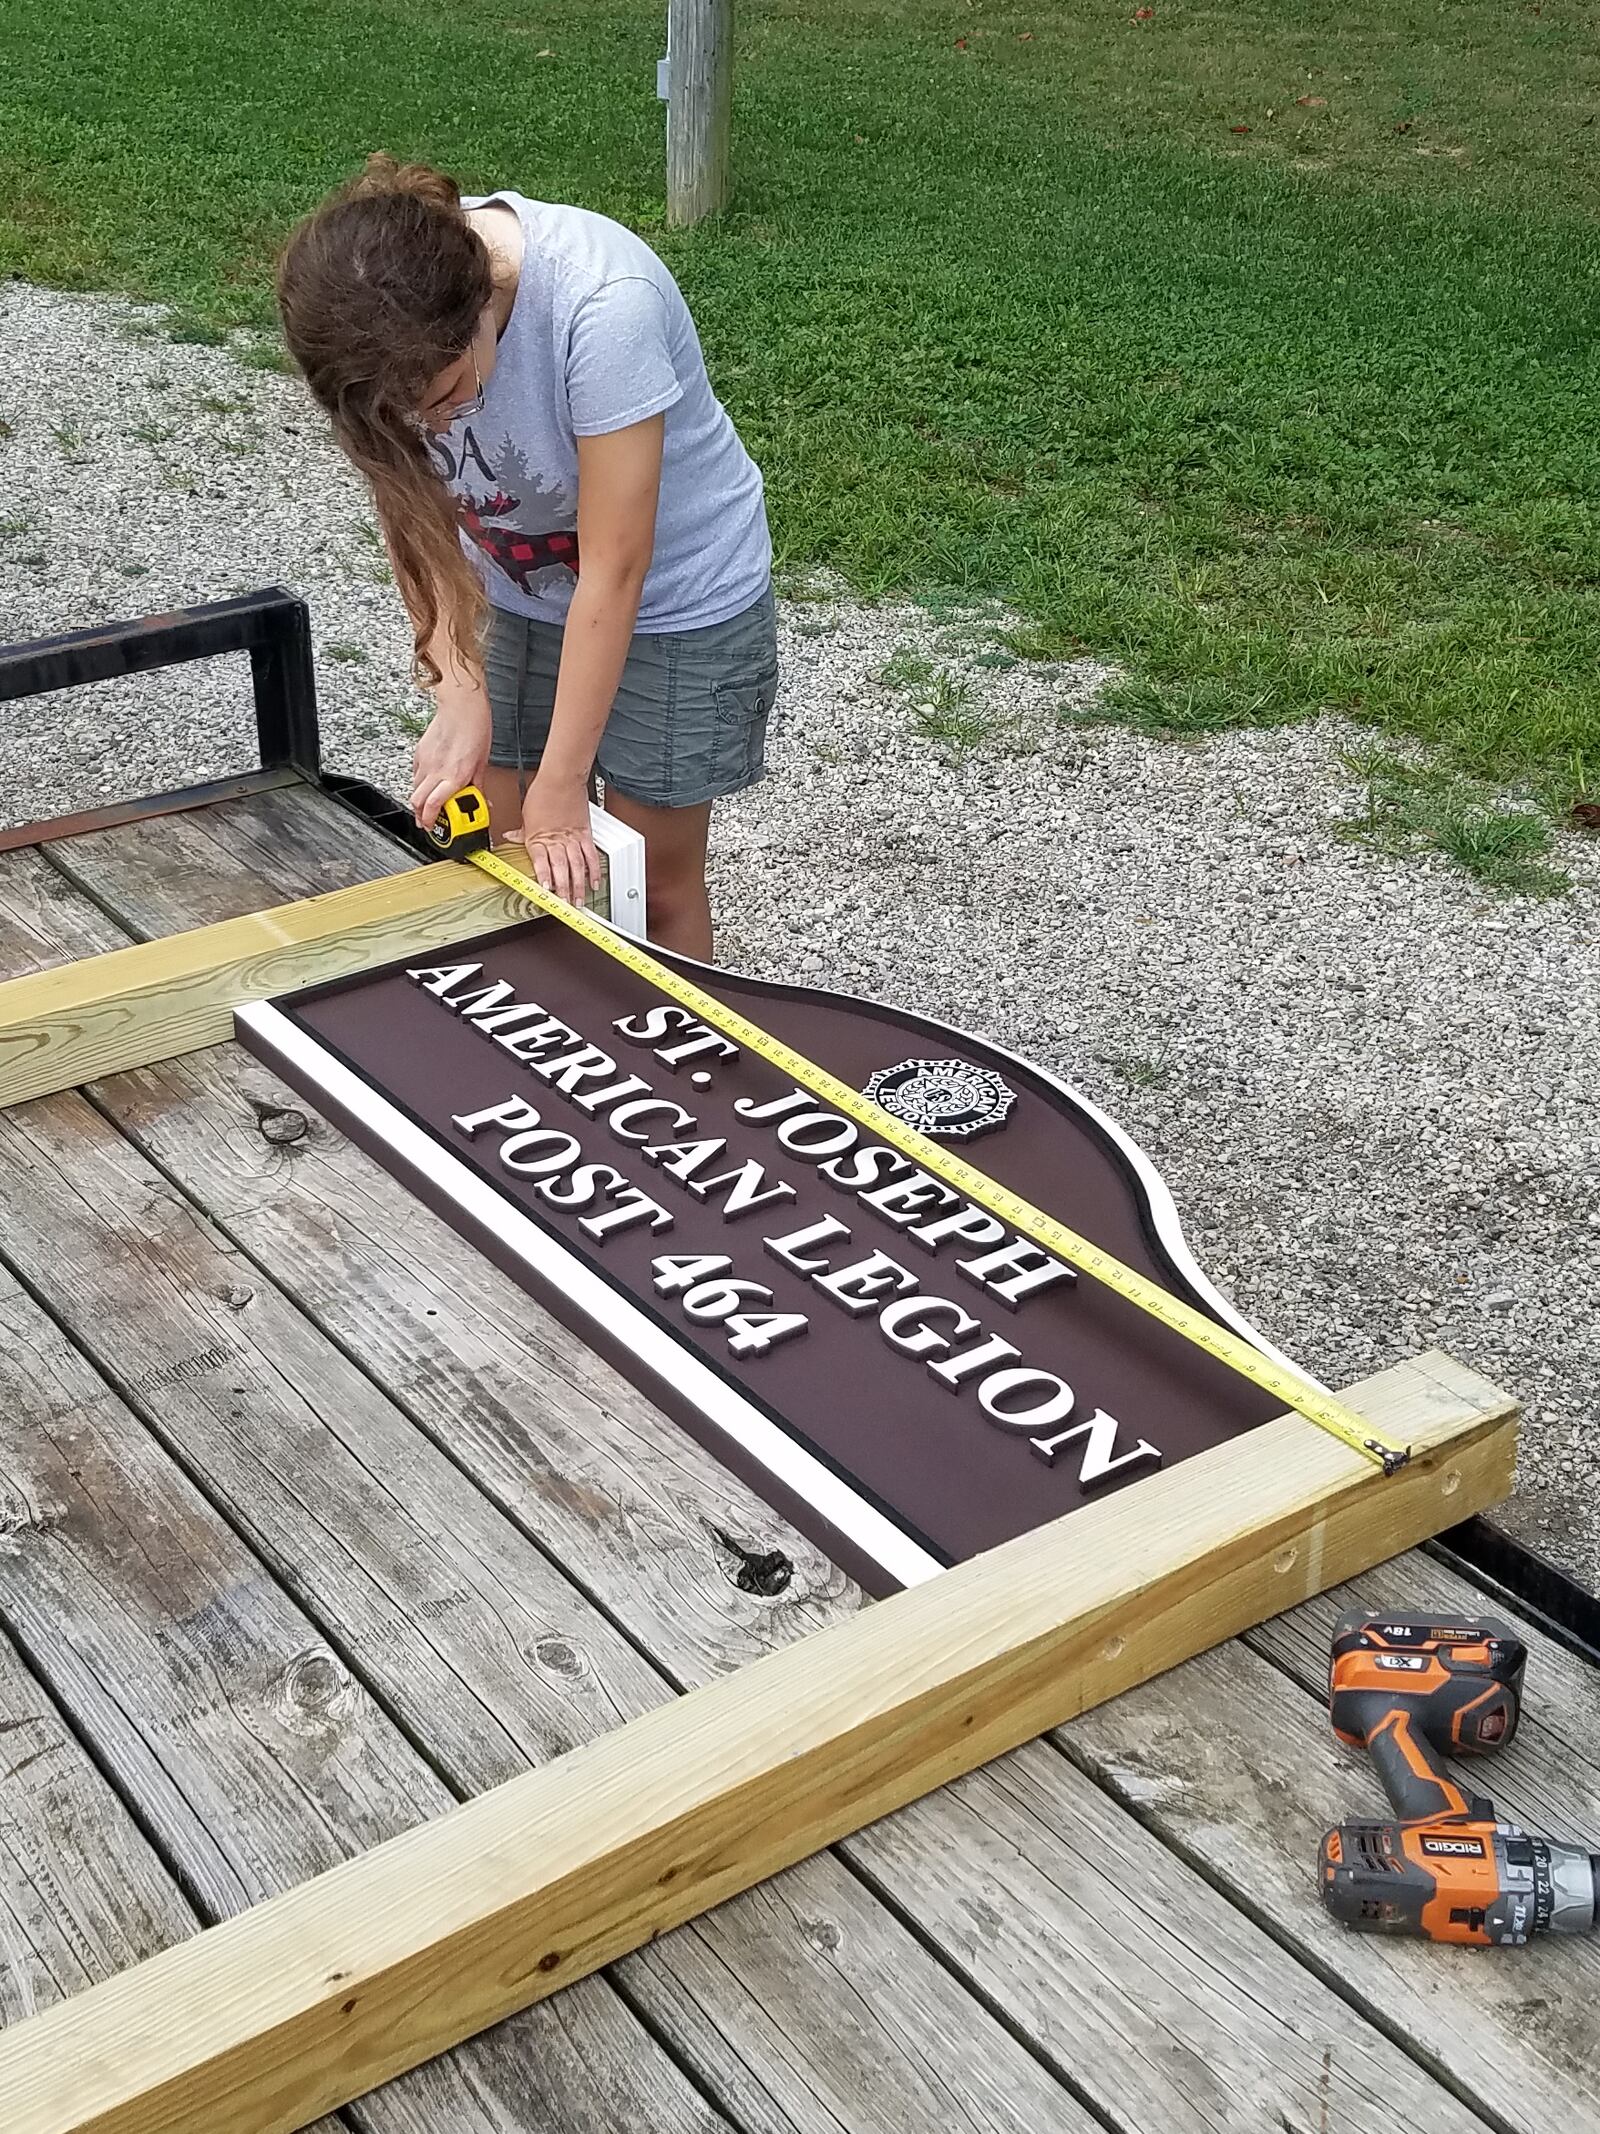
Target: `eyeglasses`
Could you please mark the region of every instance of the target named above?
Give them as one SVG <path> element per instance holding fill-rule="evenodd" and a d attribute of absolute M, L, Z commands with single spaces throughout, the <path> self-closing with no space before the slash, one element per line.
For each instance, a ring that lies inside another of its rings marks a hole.
<path fill-rule="evenodd" d="M 471 397 L 445 409 L 423 411 L 412 418 L 414 426 L 425 433 L 437 433 L 447 430 L 463 419 L 481 412 L 484 399 L 484 387 L 475 353 L 476 333 L 468 352 L 472 362 L 476 390 Z"/>

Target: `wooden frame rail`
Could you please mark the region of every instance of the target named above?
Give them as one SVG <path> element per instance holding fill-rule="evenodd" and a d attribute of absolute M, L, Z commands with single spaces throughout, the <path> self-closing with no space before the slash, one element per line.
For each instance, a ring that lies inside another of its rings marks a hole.
<path fill-rule="evenodd" d="M 0 2088 L 7 2134 L 285 2134 L 973 1767 L 1499 1500 L 1512 1482 L 1516 1411 L 1510 1399 L 1449 1358 L 1433 1352 L 1354 1386 L 1346 1396 L 1382 1436 L 1414 1445 L 1413 1462 L 1393 1477 L 1295 1415 L 1281 1418 L 774 1653 L 35 2017 L 0 2037 Z"/>
<path fill-rule="evenodd" d="M 228 1040 L 233 1036 L 233 1009 L 244 1003 L 361 971 L 526 920 L 528 906 L 476 867 L 441 864 L 416 868 L 333 892 L 79 960 L 0 984 L 0 1106 L 22 1102 Z"/>

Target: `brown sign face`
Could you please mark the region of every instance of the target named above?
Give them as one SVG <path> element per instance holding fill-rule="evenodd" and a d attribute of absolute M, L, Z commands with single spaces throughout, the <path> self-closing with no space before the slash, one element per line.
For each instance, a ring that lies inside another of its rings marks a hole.
<path fill-rule="evenodd" d="M 239 1014 L 242 1038 L 680 1418 L 709 1448 L 877 1591 L 912 1582 L 1265 1420 L 1277 1403 L 1110 1291 L 1069 1268 L 553 920 Z M 774 1035 L 1176 1293 L 1251 1336 L 1189 1260 L 1162 1183 L 1119 1130 L 1056 1081 L 975 1039 L 877 1006 L 695 970 L 697 981 Z"/>

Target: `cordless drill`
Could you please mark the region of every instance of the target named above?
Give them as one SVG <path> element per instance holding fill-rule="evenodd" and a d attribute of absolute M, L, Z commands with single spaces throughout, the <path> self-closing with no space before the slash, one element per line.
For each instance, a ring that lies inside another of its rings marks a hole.
<path fill-rule="evenodd" d="M 1514 1737 L 1519 1717 L 1527 1648 L 1508 1626 L 1492 1618 L 1409 1618 L 1350 1612 L 1335 1626 L 1330 1667 L 1330 1714 L 1339 1739 L 1371 1753 L 1398 1821 L 1348 1821 L 1324 1836 L 1318 1866 L 1323 1901 L 1338 1920 L 1362 1930 L 1480 1946 L 1521 1945 L 1537 1933 L 1582 1934 L 1600 1924 L 1600 1854 L 1537 1837 L 1499 1819 L 1492 1800 L 1457 1785 L 1440 1762 L 1440 1751 L 1459 1756 L 1493 1753 Z"/>

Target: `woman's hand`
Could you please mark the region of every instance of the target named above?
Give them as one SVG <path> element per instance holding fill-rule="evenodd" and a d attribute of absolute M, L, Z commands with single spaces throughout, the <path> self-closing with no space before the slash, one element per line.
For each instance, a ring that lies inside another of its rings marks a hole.
<path fill-rule="evenodd" d="M 587 778 L 572 779 L 541 770 L 529 786 L 523 808 L 521 841 L 525 844 L 532 873 L 541 884 L 572 905 L 582 905 L 602 877 L 602 863 L 591 834 Z"/>
<path fill-rule="evenodd" d="M 487 764 L 491 742 L 492 720 L 486 691 L 437 696 L 435 713 L 415 749 L 413 784 L 409 804 L 420 827 L 430 828 L 444 802 L 466 786 L 481 783 Z"/>

